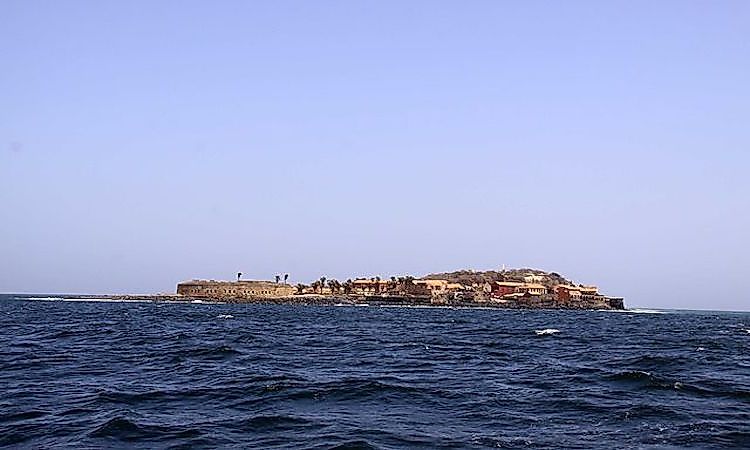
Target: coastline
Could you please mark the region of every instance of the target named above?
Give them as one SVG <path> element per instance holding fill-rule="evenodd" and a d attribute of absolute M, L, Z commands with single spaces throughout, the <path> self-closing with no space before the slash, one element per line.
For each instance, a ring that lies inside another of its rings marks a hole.
<path fill-rule="evenodd" d="M 84 294 L 17 294 L 17 299 L 44 301 L 83 301 L 142 302 L 196 304 L 272 304 L 301 306 L 364 307 L 454 308 L 469 309 L 545 310 L 629 311 L 623 306 L 618 308 L 599 304 L 586 304 L 578 302 L 573 304 L 560 304 L 538 297 L 531 297 L 522 302 L 507 302 L 491 301 L 481 302 L 454 300 L 438 303 L 433 302 L 427 297 L 367 296 L 349 296 L 305 295 L 247 298 L 219 298 L 193 297 L 174 294 L 112 294 L 106 295 Z"/>

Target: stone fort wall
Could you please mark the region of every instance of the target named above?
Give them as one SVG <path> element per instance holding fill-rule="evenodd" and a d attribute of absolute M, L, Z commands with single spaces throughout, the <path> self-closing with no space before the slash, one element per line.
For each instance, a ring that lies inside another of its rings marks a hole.
<path fill-rule="evenodd" d="M 241 281 L 235 282 L 207 280 L 191 280 L 193 281 L 184 282 L 177 284 L 177 294 L 190 297 L 221 299 L 219 298 L 266 298 L 283 297 L 292 295 L 296 292 L 296 288 L 288 284 L 277 283 L 268 281 Z"/>

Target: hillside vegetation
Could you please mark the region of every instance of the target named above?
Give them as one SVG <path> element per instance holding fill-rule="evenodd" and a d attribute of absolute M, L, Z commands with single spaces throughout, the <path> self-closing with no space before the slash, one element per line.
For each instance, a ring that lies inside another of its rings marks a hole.
<path fill-rule="evenodd" d="M 452 283 L 459 283 L 465 285 L 482 284 L 487 282 L 506 281 L 523 282 L 525 277 L 531 275 L 541 276 L 542 280 L 539 283 L 544 285 L 549 288 L 561 284 L 576 284 L 555 272 L 547 272 L 538 269 L 522 268 L 520 269 L 510 269 L 502 271 L 484 271 L 460 270 L 451 272 L 437 273 L 425 275 L 422 279 L 435 279 L 446 280 Z"/>

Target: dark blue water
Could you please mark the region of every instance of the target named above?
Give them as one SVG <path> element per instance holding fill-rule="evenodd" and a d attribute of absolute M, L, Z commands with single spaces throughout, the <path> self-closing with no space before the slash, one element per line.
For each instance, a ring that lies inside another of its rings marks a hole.
<path fill-rule="evenodd" d="M 641 314 L 605 312 L 472 310 L 294 306 L 76 302 L 23 300 L 0 296 L 0 446 L 27 448 L 215 448 L 595 448 L 750 447 L 750 332 L 750 314 L 698 313 Z M 558 329 L 559 333 L 536 335 L 535 330 Z"/>

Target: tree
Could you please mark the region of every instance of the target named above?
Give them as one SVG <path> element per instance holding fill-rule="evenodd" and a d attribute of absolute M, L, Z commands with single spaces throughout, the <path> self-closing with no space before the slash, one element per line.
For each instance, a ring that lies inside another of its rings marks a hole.
<path fill-rule="evenodd" d="M 240 273 L 239 271 L 237 274 L 237 281 L 239 282 L 242 275 L 241 271 Z"/>
<path fill-rule="evenodd" d="M 332 293 L 338 293 L 339 290 L 341 285 L 338 281 L 338 280 L 333 279 L 328 281 L 328 284 L 331 289 Z"/>
<path fill-rule="evenodd" d="M 286 272 L 284 275 L 284 283 L 286 284 L 288 280 L 289 276 L 288 272 L 287 274 Z"/>
<path fill-rule="evenodd" d="M 280 275 L 276 274 L 278 275 L 275 275 L 275 282 L 278 284 L 280 281 L 280 277 L 281 279 Z"/>
<path fill-rule="evenodd" d="M 320 282 L 321 294 L 322 292 L 323 287 L 325 287 L 326 283 L 326 276 L 325 278 L 324 276 L 320 278 Z"/>
<path fill-rule="evenodd" d="M 408 293 L 412 292 L 412 291 L 411 287 L 415 284 L 413 282 L 415 277 L 411 276 L 407 276 L 403 278 L 403 288 L 402 288 L 404 293 Z"/>
<path fill-rule="evenodd" d="M 297 292 L 298 294 L 302 294 L 303 293 L 306 286 L 304 284 L 300 283 L 298 283 L 296 287 L 297 288 Z"/>

